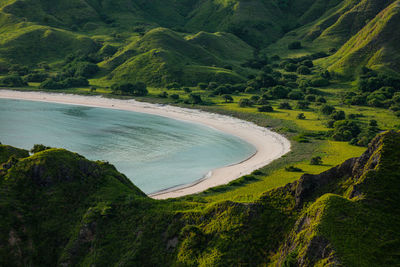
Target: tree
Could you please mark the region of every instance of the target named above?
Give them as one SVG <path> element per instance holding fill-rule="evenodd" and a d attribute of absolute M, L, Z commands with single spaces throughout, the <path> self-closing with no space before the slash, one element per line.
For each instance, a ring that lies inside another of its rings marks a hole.
<path fill-rule="evenodd" d="M 311 74 L 311 70 L 306 66 L 299 66 L 296 71 L 299 74 L 303 75 L 307 75 Z"/>
<path fill-rule="evenodd" d="M 303 113 L 299 113 L 296 118 L 300 120 L 305 120 L 306 118 L 305 114 Z"/>
<path fill-rule="evenodd" d="M 201 96 L 197 94 L 193 94 L 193 93 L 189 95 L 189 103 L 194 104 L 202 104 L 203 102 Z"/>
<path fill-rule="evenodd" d="M 333 113 L 335 111 L 335 107 L 334 107 L 330 105 L 326 105 L 326 104 L 322 106 L 320 110 L 321 113 L 325 115 L 329 115 Z"/>
<path fill-rule="evenodd" d="M 51 149 L 51 147 L 48 147 L 42 144 L 35 144 L 31 150 L 30 151 L 30 152 L 35 154 L 36 153 L 46 150 Z"/>
<path fill-rule="evenodd" d="M 225 103 L 229 103 L 227 102 L 232 103 L 233 101 L 233 99 L 231 95 L 227 94 L 226 94 L 222 96 L 225 101 Z"/>
<path fill-rule="evenodd" d="M 244 99 L 240 99 L 239 103 L 238 103 L 240 107 L 251 107 L 253 103 L 248 99 L 246 98 L 242 98 Z"/>
<path fill-rule="evenodd" d="M 300 41 L 295 41 L 293 42 L 288 45 L 288 49 L 293 50 L 297 49 L 301 49 L 302 47 L 302 45 Z"/>
<path fill-rule="evenodd" d="M 315 156 L 317 157 L 313 157 L 310 161 L 310 164 L 313 165 L 320 165 L 324 162 L 322 162 L 322 158 L 319 156 Z"/>
<path fill-rule="evenodd" d="M 287 102 L 283 102 L 279 104 L 279 109 L 285 109 L 290 110 L 292 109 L 291 105 Z"/>
<path fill-rule="evenodd" d="M 270 105 L 264 105 L 260 107 L 258 107 L 258 111 L 261 112 L 273 112 L 273 107 Z"/>

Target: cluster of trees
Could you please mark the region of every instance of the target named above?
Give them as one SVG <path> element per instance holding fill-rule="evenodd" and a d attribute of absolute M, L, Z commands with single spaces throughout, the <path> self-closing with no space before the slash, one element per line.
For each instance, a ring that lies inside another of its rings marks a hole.
<path fill-rule="evenodd" d="M 20 87 L 27 86 L 27 84 L 20 76 L 16 75 L 8 75 L 1 78 L 0 79 L 0 86 L 11 87 Z"/>
<path fill-rule="evenodd" d="M 364 105 L 374 107 L 389 108 L 395 112 L 396 112 L 396 115 L 400 116 L 400 79 L 381 74 L 376 73 L 376 72 L 364 67 L 358 80 L 356 92 L 349 92 L 344 95 L 342 99 L 344 103 L 354 105 Z"/>
<path fill-rule="evenodd" d="M 148 93 L 147 87 L 145 83 L 141 82 L 136 82 L 138 83 L 126 83 L 112 84 L 111 89 L 113 94 L 123 95 L 142 96 L 146 96 Z"/>

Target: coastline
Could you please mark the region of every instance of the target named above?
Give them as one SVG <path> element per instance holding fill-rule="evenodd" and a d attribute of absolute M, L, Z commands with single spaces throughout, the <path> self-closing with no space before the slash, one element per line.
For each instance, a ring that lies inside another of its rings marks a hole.
<path fill-rule="evenodd" d="M 70 94 L 39 92 L 26 92 L 0 89 L 0 98 L 7 99 L 14 99 L 47 102 L 95 107 L 116 109 L 151 114 L 194 123 L 198 123 L 235 136 L 254 146 L 257 150 L 252 156 L 238 163 L 212 170 L 210 174 L 192 183 L 165 189 L 149 195 L 149 197 L 156 199 L 161 199 L 174 198 L 202 192 L 209 188 L 226 184 L 238 178 L 264 166 L 286 154 L 290 151 L 290 142 L 283 136 L 250 122 L 227 116 L 202 111 L 194 109 L 183 108 L 166 105 L 154 104 L 132 100 L 122 100 L 109 98 L 105 98 L 101 96 L 86 96 Z"/>

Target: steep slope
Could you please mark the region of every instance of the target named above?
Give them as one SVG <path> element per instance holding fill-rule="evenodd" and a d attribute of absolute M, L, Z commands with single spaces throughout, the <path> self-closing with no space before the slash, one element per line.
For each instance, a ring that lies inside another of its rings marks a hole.
<path fill-rule="evenodd" d="M 339 51 L 327 60 L 326 65 L 330 66 L 329 69 L 343 74 L 354 73 L 352 70 L 365 66 L 373 68 L 390 69 L 396 71 L 400 71 L 400 59 L 397 51 L 400 49 L 400 36 L 395 33 L 397 28 L 400 23 L 400 1 L 396 1 L 381 12 L 363 28 L 341 47 Z"/>
<path fill-rule="evenodd" d="M 387 132 L 374 139 L 364 154 L 359 158 L 349 160 L 337 167 L 319 175 L 305 175 L 298 181 L 296 191 L 296 208 L 303 208 L 300 216 L 287 240 L 281 249 L 279 263 L 294 264 L 301 266 L 326 265 L 365 266 L 391 266 L 399 264 L 400 221 L 398 205 L 400 198 L 397 192 L 400 188 L 399 182 L 400 156 L 399 150 L 400 138 L 400 132 Z"/>

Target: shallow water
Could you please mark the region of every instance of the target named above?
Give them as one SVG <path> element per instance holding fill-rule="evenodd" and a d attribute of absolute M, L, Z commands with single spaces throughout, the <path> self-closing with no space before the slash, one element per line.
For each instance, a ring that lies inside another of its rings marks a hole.
<path fill-rule="evenodd" d="M 152 193 L 160 190 L 193 182 L 205 176 L 210 170 L 239 162 L 251 156 L 256 150 L 253 146 L 236 137 L 205 126 L 142 113 L 109 109 L 29 101 L 0 99 L 0 142 L 14 146 L 29 149 L 35 144 L 44 144 L 48 146 L 65 148 L 78 153 L 92 160 L 105 160 L 115 165 L 119 171 L 125 174 L 137 186 L 146 193 Z"/>

